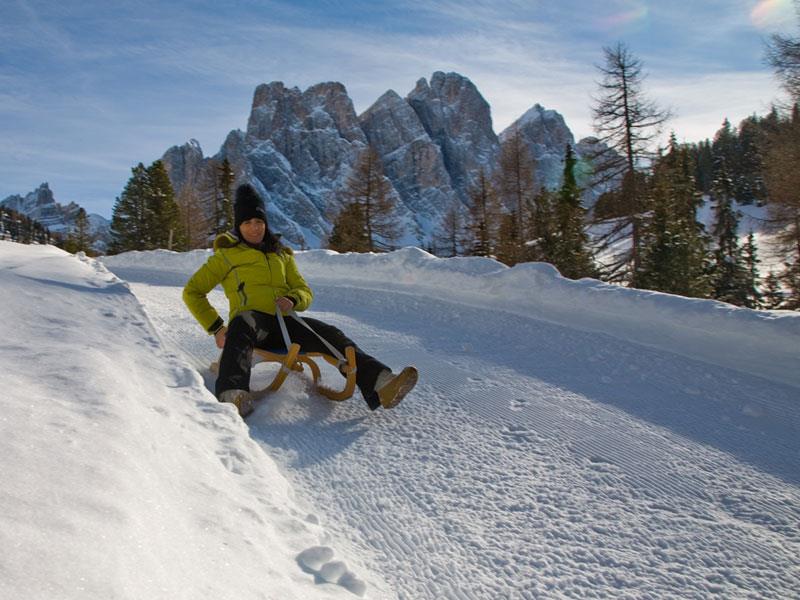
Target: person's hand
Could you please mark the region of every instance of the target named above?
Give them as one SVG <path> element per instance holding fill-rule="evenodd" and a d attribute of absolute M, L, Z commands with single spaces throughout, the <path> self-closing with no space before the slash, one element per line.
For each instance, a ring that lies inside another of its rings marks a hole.
<path fill-rule="evenodd" d="M 283 313 L 289 312 L 294 307 L 294 302 L 290 299 L 286 297 L 280 297 L 275 301 L 280 311 Z"/>
<path fill-rule="evenodd" d="M 219 349 L 224 348 L 226 337 L 227 327 L 223 326 L 214 334 L 216 345 Z"/>

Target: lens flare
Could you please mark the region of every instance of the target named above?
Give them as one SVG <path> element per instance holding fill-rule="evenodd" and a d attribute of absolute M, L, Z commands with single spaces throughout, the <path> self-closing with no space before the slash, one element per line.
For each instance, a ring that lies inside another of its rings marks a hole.
<path fill-rule="evenodd" d="M 787 22 L 792 18 L 792 9 L 791 0 L 759 0 L 751 11 L 750 15 L 752 23 L 759 29 L 778 26 Z"/>
<path fill-rule="evenodd" d="M 628 7 L 604 18 L 600 19 L 599 23 L 601 27 L 609 29 L 618 29 L 638 22 L 646 18 L 648 13 L 648 8 L 644 3 L 638 0 L 628 2 Z"/>

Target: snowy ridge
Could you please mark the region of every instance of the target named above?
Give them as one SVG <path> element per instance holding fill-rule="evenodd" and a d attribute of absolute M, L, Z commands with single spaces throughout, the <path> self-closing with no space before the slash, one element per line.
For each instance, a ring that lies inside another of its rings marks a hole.
<path fill-rule="evenodd" d="M 316 516 L 303 509 L 274 463 L 247 434 L 247 427 L 230 406 L 218 404 L 199 374 L 166 348 L 128 285 L 94 260 L 72 256 L 56 248 L 0 242 L 0 315 L 5 323 L 19 323 L 21 334 L 12 335 L 2 347 L 0 446 L 3 488 L 0 541 L 0 598 L 114 598 L 149 599 L 342 598 L 364 593 L 365 584 L 325 541 L 330 539 Z M 336 585 L 318 586 L 309 574 L 323 570 Z"/>
<path fill-rule="evenodd" d="M 562 277 L 553 266 L 545 263 L 523 263 L 510 268 L 492 259 L 475 257 L 439 258 L 417 248 L 410 247 L 391 253 L 377 254 L 337 253 L 328 249 L 296 252 L 297 262 L 307 279 L 322 282 L 337 282 L 383 290 L 424 289 L 424 293 L 433 297 L 540 319 L 588 331 L 599 332 L 630 341 L 780 381 L 800 387 L 800 314 L 788 311 L 755 311 L 712 300 L 694 299 L 658 292 L 626 288 L 590 279 L 575 281 Z M 179 254 L 161 251 L 129 253 L 140 267 L 164 268 L 165 256 L 175 255 L 168 261 L 172 269 L 178 264 L 188 272 L 199 267 L 209 256 L 207 249 Z M 104 257 L 107 265 L 127 264 L 128 258 Z"/>
<path fill-rule="evenodd" d="M 491 259 L 471 258 L 439 259 L 417 248 L 407 248 L 394 253 L 379 255 L 338 254 L 322 250 L 299 253 L 298 262 L 304 273 L 315 280 L 369 281 L 371 287 L 402 290 L 404 286 L 422 287 L 426 293 L 441 299 L 453 299 L 453 291 L 458 290 L 458 301 L 547 320 L 571 327 L 598 332 L 781 381 L 800 387 L 800 314 L 783 311 L 753 311 L 714 301 L 687 298 L 661 293 L 624 288 L 589 279 L 574 281 L 561 277 L 550 264 L 528 263 L 509 268 Z"/>

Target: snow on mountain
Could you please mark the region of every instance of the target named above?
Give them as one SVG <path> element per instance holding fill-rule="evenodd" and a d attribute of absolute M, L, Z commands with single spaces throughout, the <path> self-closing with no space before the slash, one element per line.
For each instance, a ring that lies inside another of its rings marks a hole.
<path fill-rule="evenodd" d="M 423 77 L 404 99 L 390 89 L 358 117 L 343 84 L 335 82 L 320 83 L 304 91 L 276 82 L 257 86 L 245 132 L 233 131 L 213 159 L 229 158 L 239 183 L 247 181 L 263 192 L 273 227 L 295 246 L 319 247 L 331 228 L 331 216 L 342 203 L 341 193 L 358 157 L 370 142 L 378 151 L 400 210 L 398 220 L 407 228 L 402 244 L 424 244 L 430 241 L 453 203 L 463 208 L 469 204 L 469 191 L 482 169 L 488 176 L 497 169 L 500 152 L 499 138 L 493 131 L 490 107 L 471 80 L 457 73 L 435 72 L 429 82 Z M 537 159 L 539 183 L 557 187 L 563 169 L 564 141 L 573 137 L 560 115 L 536 105 L 525 119 L 525 137 Z M 210 173 L 210 163 L 195 142 L 171 148 L 162 156 L 176 191 L 200 181 L 186 165 L 198 165 Z"/>
<path fill-rule="evenodd" d="M 0 201 L 0 206 L 13 210 L 35 220 L 54 233 L 68 234 L 75 229 L 75 222 L 81 207 L 73 201 L 64 206 L 55 201 L 54 195 L 47 182 L 40 185 L 37 189 L 23 196 L 19 195 L 11 195 Z M 110 239 L 110 222 L 102 216 L 93 213 L 87 215 L 89 223 L 89 230 L 90 234 L 100 239 L 104 250 L 106 244 Z"/>
<path fill-rule="evenodd" d="M 0 436 L 4 488 L 0 547 L 14 550 L 0 555 L 0 597 L 63 598 L 394 598 L 735 597 L 788 598 L 800 587 L 800 404 L 800 314 L 768 312 L 611 286 L 592 280 L 568 281 L 543 264 L 504 266 L 486 258 L 436 259 L 414 248 L 383 255 L 340 255 L 327 251 L 297 252 L 298 265 L 316 292 L 311 315 L 331 321 L 392 367 L 416 363 L 421 383 L 396 410 L 369 412 L 360 398 L 334 404 L 313 393 L 302 376 L 294 375 L 244 423 L 208 392 L 216 348 L 181 304 L 181 287 L 209 253 L 156 251 L 105 257 L 102 263 L 49 248 L 0 242 L 0 310 L 7 327 L 0 374 L 3 407 Z M 274 366 L 256 365 L 256 383 L 270 379 Z M 224 312 L 222 293 L 215 289 L 209 299 Z"/>
<path fill-rule="evenodd" d="M 562 115 L 553 110 L 548 110 L 536 103 L 532 108 L 502 132 L 499 137 L 502 144 L 514 133 L 518 131 L 536 165 L 535 176 L 536 187 L 550 189 L 556 189 L 560 186 L 563 169 L 563 161 L 568 143 L 576 151 L 574 136 L 566 125 Z"/>

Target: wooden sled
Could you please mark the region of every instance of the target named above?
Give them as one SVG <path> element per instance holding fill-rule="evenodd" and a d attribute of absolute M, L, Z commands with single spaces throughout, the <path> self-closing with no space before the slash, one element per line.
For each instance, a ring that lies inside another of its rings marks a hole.
<path fill-rule="evenodd" d="M 304 372 L 304 365 L 309 366 L 316 391 L 333 401 L 341 401 L 349 399 L 353 395 L 356 384 L 356 368 L 355 351 L 353 347 L 349 346 L 345 349 L 346 362 L 340 366 L 340 361 L 332 355 L 320 352 L 303 353 L 298 343 L 292 343 L 288 351 L 254 349 L 254 357 L 258 357 L 259 362 L 276 362 L 280 364 L 280 368 L 270 384 L 262 389 L 251 392 L 252 397 L 260 397 L 269 392 L 277 391 L 281 386 L 291 371 Z M 321 358 L 338 369 L 345 377 L 345 384 L 343 389 L 338 391 L 321 384 L 321 372 L 319 365 L 315 362 L 314 358 Z M 219 364 L 216 360 L 210 367 L 212 372 L 218 373 Z"/>
<path fill-rule="evenodd" d="M 263 361 L 280 363 L 281 367 L 272 382 L 263 391 L 277 391 L 291 371 L 302 372 L 306 364 L 311 371 L 313 381 L 316 391 L 331 400 L 340 401 L 348 399 L 353 395 L 356 384 L 356 370 L 355 349 L 351 346 L 345 348 L 346 363 L 340 365 L 340 361 L 332 355 L 320 352 L 303 353 L 298 343 L 292 343 L 288 352 L 272 351 L 255 348 L 253 353 Z M 338 369 L 346 377 L 344 388 L 338 391 L 321 384 L 321 371 L 314 358 L 321 358 Z"/>

